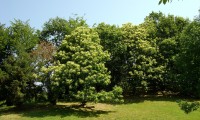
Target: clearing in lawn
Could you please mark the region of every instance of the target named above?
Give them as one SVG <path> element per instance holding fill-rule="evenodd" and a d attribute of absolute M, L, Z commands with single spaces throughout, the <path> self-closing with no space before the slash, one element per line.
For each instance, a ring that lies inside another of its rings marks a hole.
<path fill-rule="evenodd" d="M 133 100 L 126 100 L 124 104 L 112 105 L 114 104 L 105 104 L 99 103 L 95 104 L 91 103 L 87 103 L 88 107 L 82 108 L 80 108 L 78 103 L 57 103 L 59 104 L 55 106 L 47 105 L 26 105 L 20 108 L 10 107 L 0 107 L 0 119 L 3 120 L 30 120 L 34 119 L 51 120 L 62 119 L 71 120 L 75 120 L 79 119 L 84 120 L 96 120 L 94 119 L 101 120 L 137 120 L 142 120 L 140 119 L 147 120 L 198 120 L 200 117 L 200 109 L 199 109 L 188 114 L 184 113 L 180 108 L 176 102 L 180 99 L 170 98 L 136 98 Z"/>

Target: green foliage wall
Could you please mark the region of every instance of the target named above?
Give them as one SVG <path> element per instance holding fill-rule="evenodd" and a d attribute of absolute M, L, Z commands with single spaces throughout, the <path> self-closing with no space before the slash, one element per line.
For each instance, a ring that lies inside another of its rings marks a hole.
<path fill-rule="evenodd" d="M 145 18 L 144 22 L 138 25 L 134 25 L 131 23 L 127 23 L 120 26 L 112 25 L 101 23 L 96 26 L 89 28 L 86 22 L 82 17 L 72 18 L 66 20 L 58 17 L 47 21 L 41 31 L 37 31 L 30 27 L 29 23 L 18 20 L 12 21 L 10 27 L 0 24 L 0 100 L 5 100 L 8 105 L 19 105 L 23 103 L 41 99 L 50 101 L 52 104 L 56 104 L 57 100 L 62 99 L 79 101 L 83 104 L 89 101 L 102 101 L 111 102 L 109 101 L 121 102 L 122 98 L 121 93 L 131 96 L 132 95 L 157 94 L 158 92 L 167 93 L 177 93 L 186 97 L 191 97 L 200 98 L 199 67 L 199 41 L 200 27 L 198 18 L 192 21 L 171 15 L 165 15 L 161 13 L 152 12 Z M 37 82 L 41 82 L 41 86 L 34 85 Z"/>

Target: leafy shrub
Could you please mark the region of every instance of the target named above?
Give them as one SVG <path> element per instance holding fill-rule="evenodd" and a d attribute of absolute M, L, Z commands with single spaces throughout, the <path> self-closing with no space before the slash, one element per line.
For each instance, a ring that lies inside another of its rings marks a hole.
<path fill-rule="evenodd" d="M 181 109 L 182 110 L 186 113 L 188 114 L 189 113 L 198 109 L 200 105 L 200 103 L 198 102 L 191 102 L 183 101 L 179 101 L 178 104 Z"/>

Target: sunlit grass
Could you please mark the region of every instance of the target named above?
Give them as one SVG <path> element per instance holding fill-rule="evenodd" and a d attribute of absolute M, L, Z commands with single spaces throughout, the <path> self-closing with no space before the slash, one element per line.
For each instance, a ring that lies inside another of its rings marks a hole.
<path fill-rule="evenodd" d="M 59 102 L 57 106 L 43 105 L 27 105 L 21 108 L 7 107 L 0 107 L 0 120 L 29 120 L 33 119 L 52 120 L 62 119 L 69 120 L 75 120 L 79 119 L 84 120 L 96 120 L 94 119 L 101 120 L 180 120 L 198 120 L 200 117 L 200 110 L 195 111 L 188 114 L 184 113 L 179 107 L 177 103 L 177 99 L 149 98 L 151 99 L 141 98 L 140 99 L 126 100 L 124 104 L 115 105 L 98 103 L 98 104 L 89 103 L 87 108 L 80 108 L 77 103 L 60 103 Z"/>

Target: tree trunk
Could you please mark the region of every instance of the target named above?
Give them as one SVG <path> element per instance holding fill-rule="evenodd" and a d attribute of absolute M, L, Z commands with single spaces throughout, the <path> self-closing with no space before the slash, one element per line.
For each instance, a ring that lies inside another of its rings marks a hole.
<path fill-rule="evenodd" d="M 10 99 L 6 99 L 6 105 L 9 106 L 13 106 L 14 104 L 12 100 Z"/>
<path fill-rule="evenodd" d="M 80 105 L 80 107 L 85 107 L 87 102 L 88 101 L 82 101 Z"/>
<path fill-rule="evenodd" d="M 56 99 L 51 99 L 53 100 L 50 100 L 51 105 L 56 105 L 57 101 Z"/>

